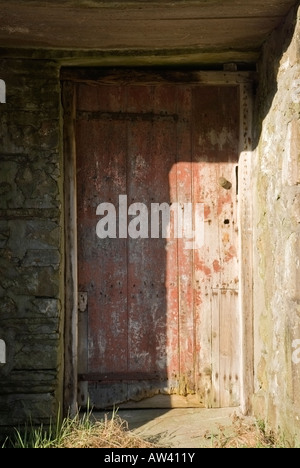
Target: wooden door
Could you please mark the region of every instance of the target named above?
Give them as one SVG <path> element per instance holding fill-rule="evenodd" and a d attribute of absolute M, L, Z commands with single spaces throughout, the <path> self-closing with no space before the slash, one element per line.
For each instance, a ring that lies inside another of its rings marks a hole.
<path fill-rule="evenodd" d="M 140 80 L 129 73 L 125 77 L 108 75 L 97 82 L 76 84 L 77 104 L 76 135 L 77 166 L 79 313 L 79 405 L 86 403 L 87 395 L 94 408 L 104 408 L 128 402 L 137 402 L 158 395 L 165 395 L 164 406 L 174 406 L 174 395 L 183 396 L 191 406 L 223 407 L 239 405 L 239 325 L 238 290 L 237 169 L 239 141 L 239 87 L 181 83 L 158 79 Z M 183 235 L 179 235 L 175 227 L 174 205 L 183 219 Z M 169 208 L 170 217 L 167 230 L 163 229 L 163 208 Z M 187 236 L 185 229 L 190 216 L 192 232 Z M 199 245 L 199 231 L 203 227 L 204 241 Z M 196 215 L 201 218 L 201 206 L 203 211 L 202 225 L 196 223 Z M 157 228 L 157 209 L 161 223 Z"/>

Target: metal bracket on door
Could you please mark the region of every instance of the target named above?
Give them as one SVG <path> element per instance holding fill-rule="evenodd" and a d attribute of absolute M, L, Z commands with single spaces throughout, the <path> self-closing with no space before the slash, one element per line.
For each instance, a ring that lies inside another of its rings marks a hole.
<path fill-rule="evenodd" d="M 78 295 L 78 308 L 79 312 L 83 313 L 87 311 L 88 297 L 88 293 L 86 292 L 79 292 Z"/>

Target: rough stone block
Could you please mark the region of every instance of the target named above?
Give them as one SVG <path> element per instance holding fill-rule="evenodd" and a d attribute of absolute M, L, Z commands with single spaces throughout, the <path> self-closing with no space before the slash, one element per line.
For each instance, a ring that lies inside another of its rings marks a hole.
<path fill-rule="evenodd" d="M 28 250 L 24 258 L 23 263 L 22 261 L 23 266 L 58 266 L 60 262 L 60 255 L 58 251 L 54 249 L 48 250 L 39 249 L 37 250 Z"/>
<path fill-rule="evenodd" d="M 2 249 L 6 247 L 11 234 L 10 229 L 8 225 L 7 221 L 0 221 L 0 249 Z"/>
<path fill-rule="evenodd" d="M 57 335 L 56 339 L 49 339 L 45 334 L 44 337 L 38 336 L 37 338 L 33 336 L 29 337 L 23 336 L 23 340 L 19 339 L 15 345 L 14 368 L 16 370 L 24 370 L 28 369 L 35 370 L 50 370 L 57 369 L 58 363 L 58 354 L 59 344 L 58 342 L 59 336 Z"/>
<path fill-rule="evenodd" d="M 0 208 L 4 209 L 14 207 L 23 207 L 25 200 L 24 196 L 21 190 L 15 182 L 16 176 L 17 176 L 18 166 L 14 161 L 4 161 L 0 159 Z"/>
<path fill-rule="evenodd" d="M 26 221 L 25 232 L 25 236 L 26 240 L 30 243 L 31 248 L 38 249 L 56 247 L 60 245 L 60 229 L 57 223 L 47 219 L 30 219 Z"/>
<path fill-rule="evenodd" d="M 30 310 L 30 314 L 33 316 L 37 316 L 53 318 L 59 318 L 61 309 L 60 301 L 59 301 L 55 299 L 39 298 L 34 298 L 30 303 L 31 305 Z"/>
<path fill-rule="evenodd" d="M 29 320 L 51 318 L 56 319 L 60 318 L 61 310 L 61 303 L 59 299 L 45 298 L 40 298 L 24 296 L 14 296 L 13 297 L 7 296 L 2 296 L 0 303 L 0 324 L 6 325 L 8 327 L 16 319 Z M 7 293 L 13 294 L 13 291 Z M 55 333 L 56 331 L 56 325 L 55 327 Z"/>
<path fill-rule="evenodd" d="M 13 299 L 11 297 L 7 296 L 2 298 L 1 297 L 0 306 L 0 321 L 9 319 L 10 318 L 14 318 L 17 310 L 17 306 Z"/>
<path fill-rule="evenodd" d="M 57 384 L 57 370 L 50 371 L 28 370 L 22 371 L 13 371 L 7 376 L 1 376 L 1 395 L 7 395 L 15 393 L 25 393 L 29 394 L 42 393 L 51 393 L 55 392 Z"/>
<path fill-rule="evenodd" d="M 7 264 L 6 274 L 0 276 L 0 284 L 3 289 L 7 291 L 13 290 L 15 295 L 53 298 L 57 298 L 59 294 L 59 287 L 60 281 L 58 267 L 55 269 L 52 267 L 33 267 L 21 268 L 17 266 Z M 0 267 L 1 269 L 1 262 Z"/>
<path fill-rule="evenodd" d="M 56 402 L 53 395 L 49 393 L 32 394 L 16 393 L 9 396 L 0 396 L 0 425 L 5 426 L 17 426 L 20 424 L 39 424 L 44 423 L 49 424 L 51 416 L 56 417 L 57 415 L 55 410 Z"/>

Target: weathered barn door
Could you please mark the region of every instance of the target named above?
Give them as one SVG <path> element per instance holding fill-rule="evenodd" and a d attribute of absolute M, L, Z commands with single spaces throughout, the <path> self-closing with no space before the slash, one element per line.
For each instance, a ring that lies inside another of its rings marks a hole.
<path fill-rule="evenodd" d="M 239 141 L 239 87 L 231 85 L 217 86 L 177 80 L 170 75 L 127 74 L 104 75 L 97 81 L 76 83 L 77 108 L 76 127 L 78 223 L 79 324 L 79 405 L 89 396 L 91 405 L 100 408 L 131 401 L 136 402 L 158 394 L 165 395 L 165 406 L 175 405 L 173 395 L 181 395 L 201 406 L 222 407 L 239 405 L 240 365 L 238 290 L 237 168 Z"/>

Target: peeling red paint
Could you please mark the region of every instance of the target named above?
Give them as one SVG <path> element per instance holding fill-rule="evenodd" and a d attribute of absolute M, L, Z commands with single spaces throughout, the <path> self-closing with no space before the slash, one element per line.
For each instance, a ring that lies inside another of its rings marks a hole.
<path fill-rule="evenodd" d="M 225 255 L 224 260 L 226 262 L 228 262 L 237 256 L 236 249 L 234 246 L 231 246 L 230 249 L 225 251 Z"/>
<path fill-rule="evenodd" d="M 197 264 L 197 268 L 198 270 L 203 272 L 206 276 L 210 276 L 212 275 L 212 271 L 211 270 L 204 262 L 199 262 L 201 263 Z"/>
<path fill-rule="evenodd" d="M 213 268 L 215 273 L 219 273 L 222 269 L 222 268 L 219 261 L 217 260 L 216 259 L 213 263 Z"/>
<path fill-rule="evenodd" d="M 225 191 L 225 189 L 222 189 L 224 193 L 224 195 L 220 196 L 218 200 L 217 211 L 218 216 L 219 214 L 220 216 L 224 209 L 224 205 L 229 204 L 231 204 L 232 200 L 232 190 Z"/>
<path fill-rule="evenodd" d="M 208 220 L 208 219 L 211 214 L 211 209 L 209 205 L 205 204 L 204 209 L 204 219 L 207 220 Z"/>

